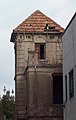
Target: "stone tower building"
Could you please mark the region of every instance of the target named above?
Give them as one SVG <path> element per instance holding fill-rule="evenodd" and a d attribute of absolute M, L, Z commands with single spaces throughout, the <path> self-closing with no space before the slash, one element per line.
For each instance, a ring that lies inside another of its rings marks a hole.
<path fill-rule="evenodd" d="M 11 35 L 11 42 L 15 43 L 14 44 L 15 54 L 15 81 L 16 101 L 16 120 L 37 120 L 62 120 L 63 118 L 63 109 L 62 107 L 63 97 L 62 91 L 63 93 L 62 75 L 62 59 L 61 61 L 62 55 L 62 47 L 61 34 L 63 33 L 64 29 L 50 18 L 43 14 L 41 11 L 37 10 L 26 19 L 17 27 L 14 29 Z"/>

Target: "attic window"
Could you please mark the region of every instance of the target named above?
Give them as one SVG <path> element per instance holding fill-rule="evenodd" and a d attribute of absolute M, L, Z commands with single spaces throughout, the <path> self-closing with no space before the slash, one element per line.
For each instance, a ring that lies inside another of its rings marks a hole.
<path fill-rule="evenodd" d="M 23 35 L 20 35 L 20 39 L 23 39 Z"/>
<path fill-rule="evenodd" d="M 19 40 L 23 40 L 24 38 L 23 34 L 19 34 L 18 37 Z"/>
<path fill-rule="evenodd" d="M 54 39 L 56 37 L 53 35 L 48 36 L 51 38 L 49 39 Z"/>
<path fill-rule="evenodd" d="M 26 37 L 27 39 L 31 39 L 31 35 L 26 35 Z"/>

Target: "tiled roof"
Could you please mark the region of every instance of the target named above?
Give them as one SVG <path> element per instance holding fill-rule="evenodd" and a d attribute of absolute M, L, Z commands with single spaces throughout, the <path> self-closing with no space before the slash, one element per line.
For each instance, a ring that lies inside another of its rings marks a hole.
<path fill-rule="evenodd" d="M 54 26 L 55 30 L 56 30 L 60 32 L 64 32 L 64 29 L 54 21 L 50 18 L 43 14 L 41 11 L 37 10 L 32 14 L 20 24 L 19 23 L 18 28 L 17 26 L 14 30 L 16 33 L 17 31 L 20 32 L 44 32 L 45 29 L 44 29 L 46 25 L 48 28 L 53 28 Z"/>

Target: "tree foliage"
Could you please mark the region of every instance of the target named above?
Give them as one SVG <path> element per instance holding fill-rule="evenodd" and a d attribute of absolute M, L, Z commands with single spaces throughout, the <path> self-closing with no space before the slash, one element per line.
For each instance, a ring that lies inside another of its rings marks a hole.
<path fill-rule="evenodd" d="M 2 104 L 2 100 L 0 96 L 0 120 L 2 120 L 3 116 L 3 111 Z"/>
<path fill-rule="evenodd" d="M 15 104 L 14 95 L 11 95 L 9 90 L 5 90 L 7 91 L 4 90 L 4 93 L 2 97 L 1 99 L 0 97 L 0 118 L 1 116 L 0 120 L 2 120 L 2 119 L 5 115 L 7 119 L 10 120 L 14 120 L 15 114 Z M 13 94 L 13 93 L 12 92 L 12 94 Z"/>

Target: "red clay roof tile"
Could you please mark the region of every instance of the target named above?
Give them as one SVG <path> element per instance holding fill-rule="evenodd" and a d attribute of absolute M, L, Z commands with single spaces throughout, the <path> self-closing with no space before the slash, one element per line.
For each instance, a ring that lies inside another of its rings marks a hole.
<path fill-rule="evenodd" d="M 60 32 L 64 32 L 64 29 L 54 21 L 50 18 L 43 14 L 41 11 L 37 10 L 32 14 L 20 24 L 14 29 L 15 32 L 19 31 L 20 32 L 44 32 L 44 27 L 45 29 L 46 24 L 48 24 L 48 27 L 53 27 L 51 26 L 56 27 L 54 28 Z"/>

